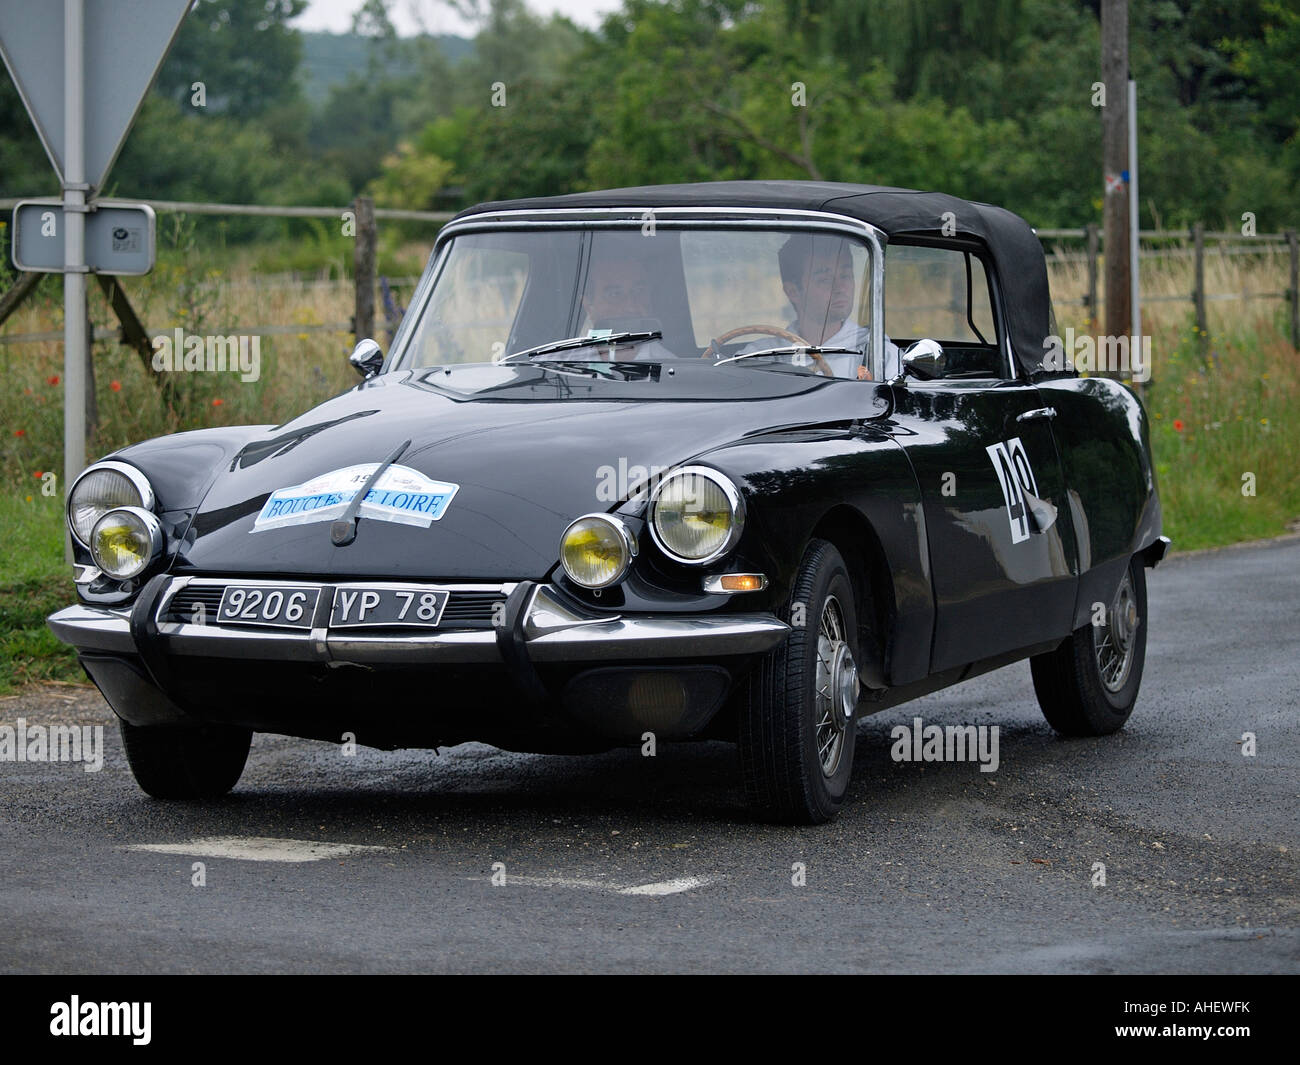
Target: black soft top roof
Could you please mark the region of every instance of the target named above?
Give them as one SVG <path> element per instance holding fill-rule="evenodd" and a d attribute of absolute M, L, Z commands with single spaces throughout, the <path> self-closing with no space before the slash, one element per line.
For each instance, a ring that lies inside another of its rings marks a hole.
<path fill-rule="evenodd" d="M 1042 370 L 1051 328 L 1050 298 L 1044 254 L 1040 242 L 1029 225 L 1015 213 L 991 205 L 964 200 L 945 194 L 875 186 L 807 181 L 730 181 L 722 182 L 649 186 L 485 203 L 461 211 L 456 218 L 507 211 L 600 208 L 742 207 L 829 212 L 868 222 L 890 237 L 958 235 L 978 239 L 988 248 L 1001 283 L 1012 347 L 1026 374 Z"/>

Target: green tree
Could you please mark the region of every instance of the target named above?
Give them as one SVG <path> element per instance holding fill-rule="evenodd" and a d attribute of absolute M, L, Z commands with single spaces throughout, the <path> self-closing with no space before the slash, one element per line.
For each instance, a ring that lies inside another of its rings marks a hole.
<path fill-rule="evenodd" d="M 205 84 L 208 110 L 246 120 L 293 102 L 299 91 L 295 73 L 302 54 L 299 35 L 288 23 L 306 8 L 306 0 L 196 0 L 159 74 L 155 91 L 178 104 L 189 105 L 195 81 Z"/>

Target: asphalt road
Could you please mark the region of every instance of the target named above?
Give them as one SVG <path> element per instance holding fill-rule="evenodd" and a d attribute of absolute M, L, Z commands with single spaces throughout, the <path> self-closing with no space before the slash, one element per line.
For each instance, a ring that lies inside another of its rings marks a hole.
<path fill-rule="evenodd" d="M 1300 973 L 1300 729 L 1300 539 L 1170 559 L 1150 575 L 1150 647 L 1138 707 L 1124 732 L 1102 740 L 1058 740 L 1036 709 L 1027 664 L 1016 665 L 863 722 L 848 809 L 829 827 L 789 829 L 754 823 L 742 806 L 734 750 L 722 743 L 662 749 L 653 760 L 633 751 L 586 757 L 518 756 L 471 744 L 445 752 L 341 752 L 328 744 L 257 735 L 245 777 L 227 800 L 205 806 L 152 802 L 131 781 L 111 714 L 94 689 L 51 687 L 0 702 L 0 724 L 106 724 L 102 772 L 67 763 L 0 763 L 0 972 L 635 971 Z M 999 770 L 982 774 L 974 763 L 892 762 L 890 729 L 917 716 L 932 724 L 1000 725 Z M 1256 734 L 1256 755 L 1242 755 L 1242 733 Z M 1105 886 L 1093 886 L 1095 862 L 1105 863 Z M 494 863 L 504 863 L 505 885 L 493 884 Z M 201 860 L 206 884 L 192 883 Z"/>

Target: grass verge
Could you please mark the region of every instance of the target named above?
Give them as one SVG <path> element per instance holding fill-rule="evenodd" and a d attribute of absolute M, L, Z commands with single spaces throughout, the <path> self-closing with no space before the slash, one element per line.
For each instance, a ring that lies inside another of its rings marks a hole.
<path fill-rule="evenodd" d="M 6 546 L 0 577 L 0 694 L 8 694 L 25 685 L 39 681 L 82 681 L 86 679 L 72 650 L 56 640 L 44 621 L 49 614 L 75 601 L 70 565 L 64 562 L 64 526 L 60 499 L 41 495 L 39 482 L 34 481 L 32 489 L 20 495 L 0 494 L 0 527 L 6 530 Z"/>

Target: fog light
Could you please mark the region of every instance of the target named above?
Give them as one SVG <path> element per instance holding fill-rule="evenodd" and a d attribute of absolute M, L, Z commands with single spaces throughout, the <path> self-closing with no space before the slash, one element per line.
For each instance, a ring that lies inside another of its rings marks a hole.
<path fill-rule="evenodd" d="M 106 513 L 94 525 L 90 538 L 90 546 L 93 560 L 105 574 L 119 581 L 138 576 L 162 554 L 163 538 L 160 522 L 153 514 L 139 507 L 120 507 Z"/>
<path fill-rule="evenodd" d="M 561 560 L 564 570 L 571 580 L 585 588 L 600 589 L 613 585 L 623 578 L 636 552 L 636 542 L 627 526 L 617 517 L 604 514 L 591 514 L 578 518 L 567 527 L 561 539 Z"/>

